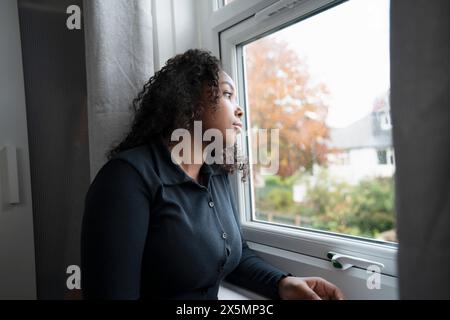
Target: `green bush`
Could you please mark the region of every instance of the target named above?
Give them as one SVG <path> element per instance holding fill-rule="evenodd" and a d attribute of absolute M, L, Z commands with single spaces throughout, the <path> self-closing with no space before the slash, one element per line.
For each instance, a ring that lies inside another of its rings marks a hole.
<path fill-rule="evenodd" d="M 278 177 L 267 177 L 265 187 L 256 190 L 256 200 L 257 210 L 265 214 L 271 213 L 282 216 L 298 214 L 311 220 L 310 227 L 322 230 L 360 236 L 375 238 L 381 233 L 395 228 L 394 201 L 394 183 L 393 178 L 370 178 L 360 181 L 356 186 L 334 180 L 329 177 L 326 169 L 322 169 L 314 178 L 306 174 L 299 174 L 294 178 L 282 179 Z M 296 180 L 307 186 L 306 197 L 302 203 L 294 203 L 293 198 L 293 186 Z"/>

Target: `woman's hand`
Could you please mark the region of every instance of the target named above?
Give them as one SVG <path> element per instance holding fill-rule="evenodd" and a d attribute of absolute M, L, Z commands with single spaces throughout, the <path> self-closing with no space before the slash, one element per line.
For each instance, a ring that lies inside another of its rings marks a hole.
<path fill-rule="evenodd" d="M 307 300 L 343 300 L 344 296 L 341 290 L 333 284 L 319 277 L 308 277 L 304 278 L 287 276 L 279 282 L 279 294 L 281 299 L 286 300 L 298 300 L 302 299 Z"/>

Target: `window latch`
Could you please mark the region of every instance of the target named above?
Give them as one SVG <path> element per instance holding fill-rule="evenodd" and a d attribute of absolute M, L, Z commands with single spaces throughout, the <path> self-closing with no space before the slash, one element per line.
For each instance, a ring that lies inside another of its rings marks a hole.
<path fill-rule="evenodd" d="M 341 270 L 346 270 L 352 267 L 357 267 L 367 269 L 375 267 L 380 268 L 380 272 L 384 268 L 384 264 L 378 262 L 357 257 L 341 254 L 334 252 L 330 252 L 326 255 L 331 261 L 334 268 Z"/>

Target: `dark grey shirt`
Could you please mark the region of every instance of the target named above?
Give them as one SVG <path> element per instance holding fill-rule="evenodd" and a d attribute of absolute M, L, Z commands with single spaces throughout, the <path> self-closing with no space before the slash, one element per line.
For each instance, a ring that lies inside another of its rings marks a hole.
<path fill-rule="evenodd" d="M 159 141 L 123 152 L 110 161 L 100 170 L 92 184 L 86 197 L 82 234 L 82 288 L 85 299 L 133 299 L 140 298 L 163 299 L 217 299 L 218 287 L 223 279 L 273 299 L 278 299 L 278 281 L 287 274 L 265 262 L 253 252 L 242 238 L 237 212 L 228 175 L 217 165 L 203 165 L 201 169 L 202 184 L 195 182 L 177 165 L 172 162 L 168 148 Z"/>

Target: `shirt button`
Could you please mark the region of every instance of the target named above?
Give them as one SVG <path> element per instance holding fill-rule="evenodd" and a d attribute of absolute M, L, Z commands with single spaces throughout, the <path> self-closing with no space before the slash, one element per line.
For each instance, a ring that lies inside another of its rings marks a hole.
<path fill-rule="evenodd" d="M 210 200 L 209 205 L 212 209 L 214 207 L 214 203 L 215 202 L 211 201 Z"/>
<path fill-rule="evenodd" d="M 227 233 L 224 232 L 222 235 L 223 240 L 224 239 L 227 239 L 228 236 Z"/>

